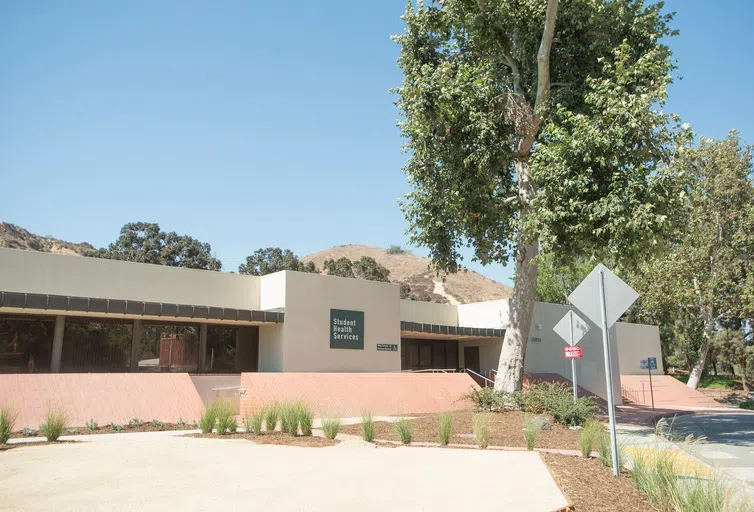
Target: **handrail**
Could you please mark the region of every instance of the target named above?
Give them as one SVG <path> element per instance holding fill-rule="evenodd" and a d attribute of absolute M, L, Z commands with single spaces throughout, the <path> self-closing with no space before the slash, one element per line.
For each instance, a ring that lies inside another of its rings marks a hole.
<path fill-rule="evenodd" d="M 478 373 L 474 371 L 467 368 L 464 368 L 465 373 L 466 372 L 477 376 L 485 381 L 485 388 L 488 387 L 488 383 L 494 386 L 494 381 L 493 381 Z"/>

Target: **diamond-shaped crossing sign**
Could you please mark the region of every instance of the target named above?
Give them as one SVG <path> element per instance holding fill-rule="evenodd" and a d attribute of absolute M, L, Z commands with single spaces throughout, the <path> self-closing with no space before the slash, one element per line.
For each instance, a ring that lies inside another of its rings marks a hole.
<path fill-rule="evenodd" d="M 589 325 L 580 317 L 572 311 L 568 311 L 564 317 L 554 326 L 553 330 L 570 345 L 576 345 L 589 330 Z"/>
<path fill-rule="evenodd" d="M 569 301 L 594 323 L 602 326 L 602 316 L 600 298 L 600 270 L 604 278 L 604 283 L 607 327 L 610 328 L 623 314 L 640 295 L 606 267 L 600 263 L 591 272 L 568 297 Z"/>

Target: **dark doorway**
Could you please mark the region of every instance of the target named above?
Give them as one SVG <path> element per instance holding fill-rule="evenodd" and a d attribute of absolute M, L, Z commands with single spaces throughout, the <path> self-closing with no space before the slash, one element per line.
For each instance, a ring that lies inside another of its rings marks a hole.
<path fill-rule="evenodd" d="M 405 339 L 401 339 L 401 370 L 425 370 L 429 369 L 446 370 L 454 370 L 457 368 L 458 352 L 458 346 L 457 341 L 451 340 L 431 340 Z"/>
<path fill-rule="evenodd" d="M 479 346 L 468 346 L 464 348 L 464 367 L 477 373 L 481 373 L 480 368 L 480 355 Z"/>

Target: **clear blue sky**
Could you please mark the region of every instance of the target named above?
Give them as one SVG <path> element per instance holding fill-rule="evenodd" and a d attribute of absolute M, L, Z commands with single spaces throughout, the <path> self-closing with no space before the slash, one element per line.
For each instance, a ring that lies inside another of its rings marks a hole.
<path fill-rule="evenodd" d="M 234 270 L 255 248 L 273 246 L 289 248 L 301 255 L 348 242 L 375 245 L 406 244 L 406 222 L 395 200 L 409 191 L 401 167 L 404 160 L 390 88 L 401 84 L 396 62 L 398 48 L 388 37 L 401 31 L 404 0 L 311 2 L 191 1 L 5 0 L 0 5 L 0 218 L 41 234 L 103 246 L 116 238 L 120 227 L 130 221 L 150 221 L 210 243 L 227 270 Z M 666 7 L 678 12 L 675 24 L 682 34 L 671 41 L 683 79 L 671 87 L 669 109 L 678 113 L 701 135 L 723 138 L 729 129 L 738 128 L 747 142 L 754 142 L 754 110 L 750 93 L 754 79 L 754 2 L 747 0 L 671 0 Z M 495 265 L 484 268 L 466 261 L 470 267 L 506 283 L 513 269 Z"/>

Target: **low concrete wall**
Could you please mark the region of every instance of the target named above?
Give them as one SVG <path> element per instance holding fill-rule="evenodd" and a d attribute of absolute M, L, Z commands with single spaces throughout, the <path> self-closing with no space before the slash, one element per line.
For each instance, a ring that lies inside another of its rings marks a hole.
<path fill-rule="evenodd" d="M 430 413 L 469 408 L 473 404 L 460 398 L 471 389 L 479 386 L 466 374 L 376 373 L 242 373 L 241 417 L 268 404 L 301 400 L 311 407 L 316 417 L 334 416 L 341 417 L 356 417 L 367 411 L 374 415 L 396 415 L 418 413 Z"/>
<path fill-rule="evenodd" d="M 91 418 L 101 426 L 113 423 L 126 424 L 131 418 L 139 418 L 145 421 L 157 420 L 175 423 L 181 418 L 189 423 L 199 419 L 204 410 L 203 403 L 189 375 L 185 373 L 157 374 L 18 374 L 0 375 L 0 405 L 13 407 L 19 413 L 15 429 L 38 428 L 43 421 L 48 408 L 52 406 L 62 407 L 68 415 L 67 427 L 83 427 Z"/>
<path fill-rule="evenodd" d="M 227 399 L 233 404 L 235 413 L 238 414 L 239 410 L 240 397 L 239 393 L 241 380 L 240 375 L 192 375 L 191 379 L 205 407 L 212 403 L 215 399 Z"/>

